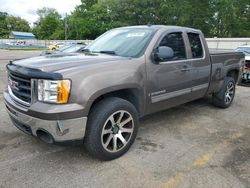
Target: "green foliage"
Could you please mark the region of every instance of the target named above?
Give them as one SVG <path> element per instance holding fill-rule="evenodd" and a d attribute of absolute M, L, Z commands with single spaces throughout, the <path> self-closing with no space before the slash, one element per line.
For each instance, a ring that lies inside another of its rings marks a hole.
<path fill-rule="evenodd" d="M 250 37 L 250 0 L 81 0 L 81 4 L 75 7 L 75 9 L 67 18 L 62 18 L 55 9 L 45 8 L 37 10 L 39 18 L 34 27 L 33 31 L 39 39 L 65 39 L 65 27 L 68 39 L 93 39 L 108 30 L 116 27 L 132 25 L 158 24 L 167 25 L 177 25 L 191 27 L 199 29 L 203 31 L 206 37 Z M 25 31 L 29 30 L 27 23 L 17 17 L 9 16 L 5 13 L 0 13 L 0 37 L 7 36 L 9 32 L 8 23 L 11 23 L 16 30 Z"/>
<path fill-rule="evenodd" d="M 2 12 L 0 12 L 0 38 L 8 38 L 10 31 L 19 31 L 28 32 L 30 31 L 30 27 L 28 22 L 25 20 L 18 17 L 11 16 L 6 13 Z"/>
<path fill-rule="evenodd" d="M 212 0 L 211 2 L 211 6 L 214 13 L 214 18 L 212 23 L 213 29 L 211 30 L 211 34 L 220 37 L 239 37 L 250 36 L 250 30 L 249 32 L 250 22 L 250 4 L 249 0 Z"/>
<path fill-rule="evenodd" d="M 11 30 L 15 31 L 19 31 L 28 32 L 30 31 L 30 27 L 28 22 L 26 20 L 19 18 L 21 17 L 7 16 L 6 19 L 7 26 L 9 26 Z"/>
<path fill-rule="evenodd" d="M 170 25 L 177 25 L 191 27 L 199 29 L 203 31 L 206 37 L 250 37 L 250 4 L 249 0 L 180 0 L 99 0 L 98 2 L 91 0 L 82 0 L 82 4 L 76 7 L 69 19 L 70 21 L 70 38 L 80 39 L 85 38 L 92 39 L 104 32 L 115 27 L 131 25 L 155 24 Z"/>
<path fill-rule="evenodd" d="M 8 30 L 6 22 L 7 13 L 1 12 L 0 13 L 0 37 L 6 37 L 8 34 Z"/>
<path fill-rule="evenodd" d="M 37 11 L 37 13 L 39 17 L 38 21 L 35 23 L 35 27 L 33 29 L 34 34 L 40 39 L 62 39 L 64 35 L 63 21 L 62 20 L 60 15 L 55 9 L 49 8 L 42 8 Z"/>

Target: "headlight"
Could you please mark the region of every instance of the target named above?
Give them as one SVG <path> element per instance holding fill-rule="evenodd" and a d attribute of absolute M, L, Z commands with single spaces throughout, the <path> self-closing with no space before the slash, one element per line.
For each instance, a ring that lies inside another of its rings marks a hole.
<path fill-rule="evenodd" d="M 71 85 L 70 80 L 62 80 L 58 81 L 50 80 L 40 80 L 39 78 L 38 83 L 38 100 L 41 101 L 45 102 L 63 104 L 68 102 L 68 101 L 70 90 Z"/>

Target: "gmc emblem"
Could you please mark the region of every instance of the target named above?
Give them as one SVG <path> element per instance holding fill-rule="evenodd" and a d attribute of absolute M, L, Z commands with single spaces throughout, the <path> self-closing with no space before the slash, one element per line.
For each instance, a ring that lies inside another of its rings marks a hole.
<path fill-rule="evenodd" d="M 9 77 L 8 80 L 9 81 L 9 85 L 11 88 L 12 89 L 17 90 L 15 91 L 19 91 L 19 87 L 18 89 L 19 83 L 13 80 Z"/>

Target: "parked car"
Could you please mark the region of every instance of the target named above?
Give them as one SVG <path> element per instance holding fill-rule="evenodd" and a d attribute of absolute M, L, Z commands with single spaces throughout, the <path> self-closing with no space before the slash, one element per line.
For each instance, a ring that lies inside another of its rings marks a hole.
<path fill-rule="evenodd" d="M 59 43 L 52 44 L 48 46 L 48 50 L 55 50 L 65 45 L 65 43 L 63 42 L 57 42 Z"/>
<path fill-rule="evenodd" d="M 73 45 L 65 45 L 57 49 L 53 50 L 48 50 L 44 51 L 39 55 L 47 55 L 51 54 L 58 53 L 72 46 Z"/>
<path fill-rule="evenodd" d="M 77 53 L 81 52 L 84 48 L 85 50 L 86 44 L 74 44 L 76 45 L 72 45 L 68 48 L 67 48 L 61 52 L 68 53 Z"/>
<path fill-rule="evenodd" d="M 25 46 L 26 45 L 26 41 L 11 41 L 7 43 L 6 44 L 6 45 L 11 46 Z"/>
<path fill-rule="evenodd" d="M 60 48 L 56 50 L 50 51 L 45 51 L 40 54 L 41 55 L 48 55 L 52 54 L 65 53 L 77 53 L 82 52 L 80 51 L 86 47 L 86 44 L 82 43 L 79 44 L 75 44 L 65 45 Z"/>
<path fill-rule="evenodd" d="M 242 65 L 244 61 L 244 54 L 239 52 L 209 52 L 205 38 L 201 31 L 189 28 L 170 26 L 156 26 L 136 26 L 119 28 L 108 31 L 84 49 L 84 53 L 43 56 L 13 61 L 7 65 L 9 83 L 7 89 L 4 93 L 4 98 L 7 110 L 14 125 L 28 134 L 33 135 L 48 143 L 61 142 L 84 139 L 85 146 L 90 154 L 102 160 L 111 160 L 121 156 L 129 149 L 136 137 L 140 117 L 210 95 L 214 105 L 223 108 L 227 108 L 232 104 L 235 94 L 235 86 L 241 76 Z"/>
<path fill-rule="evenodd" d="M 250 45 L 244 45 L 246 46 L 241 46 L 236 49 L 235 51 L 239 52 L 243 52 L 245 55 L 245 64 L 243 69 L 242 82 L 243 83 L 245 83 L 250 82 Z"/>

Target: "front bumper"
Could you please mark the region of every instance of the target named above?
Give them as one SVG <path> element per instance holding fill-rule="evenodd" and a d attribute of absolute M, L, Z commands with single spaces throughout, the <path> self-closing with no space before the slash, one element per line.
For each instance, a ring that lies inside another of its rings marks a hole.
<path fill-rule="evenodd" d="M 69 119 L 62 119 L 64 120 L 56 119 L 51 120 L 41 119 L 27 114 L 24 108 L 22 111 L 22 107 L 15 103 L 11 97 L 10 96 L 8 92 L 4 92 L 4 98 L 7 111 L 14 125 L 21 130 L 26 133 L 35 136 L 39 136 L 37 133 L 41 132 L 48 133 L 48 135 L 52 136 L 54 142 L 60 142 L 76 140 L 81 140 L 84 138 L 87 121 L 87 117 L 81 117 Z"/>

